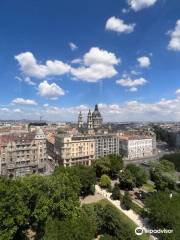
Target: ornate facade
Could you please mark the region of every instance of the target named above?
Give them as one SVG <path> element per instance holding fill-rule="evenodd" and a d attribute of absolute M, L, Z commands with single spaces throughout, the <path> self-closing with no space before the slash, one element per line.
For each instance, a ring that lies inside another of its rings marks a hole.
<path fill-rule="evenodd" d="M 100 111 L 99 113 L 98 105 L 95 105 L 95 108 L 93 112 L 91 112 L 90 108 L 87 116 L 87 124 L 83 123 L 83 119 L 82 114 L 80 111 L 78 118 L 78 128 L 80 132 L 89 132 L 87 133 L 92 134 L 100 131 L 102 127 L 103 118 L 102 117 Z"/>

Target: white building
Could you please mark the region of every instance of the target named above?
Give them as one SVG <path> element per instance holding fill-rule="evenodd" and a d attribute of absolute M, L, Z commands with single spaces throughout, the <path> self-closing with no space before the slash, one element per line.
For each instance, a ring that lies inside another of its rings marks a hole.
<path fill-rule="evenodd" d="M 153 156 L 154 146 L 153 138 L 150 136 L 132 135 L 122 135 L 120 136 L 119 137 L 119 146 L 120 152 L 124 157 L 125 160 L 129 160 L 144 159 Z"/>

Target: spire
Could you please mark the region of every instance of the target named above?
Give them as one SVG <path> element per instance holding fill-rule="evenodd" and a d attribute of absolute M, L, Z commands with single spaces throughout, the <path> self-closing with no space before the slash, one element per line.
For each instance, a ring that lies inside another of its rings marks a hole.
<path fill-rule="evenodd" d="M 89 108 L 88 116 L 87 117 L 87 121 L 88 129 L 91 129 L 92 127 L 92 114 Z"/>
<path fill-rule="evenodd" d="M 82 128 L 83 126 L 83 118 L 81 110 L 78 117 L 78 128 Z"/>

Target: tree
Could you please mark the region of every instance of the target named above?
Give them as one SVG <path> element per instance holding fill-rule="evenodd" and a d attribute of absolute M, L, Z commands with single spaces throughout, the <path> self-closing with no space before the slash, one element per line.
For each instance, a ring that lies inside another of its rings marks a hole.
<path fill-rule="evenodd" d="M 100 181 L 100 186 L 104 188 L 108 188 L 111 184 L 111 182 L 110 178 L 106 175 L 105 174 L 101 176 Z"/>
<path fill-rule="evenodd" d="M 133 177 L 131 172 L 127 169 L 123 170 L 120 174 L 119 172 L 119 178 L 120 188 L 123 189 L 132 190 L 135 186 L 135 182 L 134 177 Z"/>
<path fill-rule="evenodd" d="M 157 229 L 165 229 L 163 228 L 169 229 L 173 229 L 173 234 L 169 234 L 163 235 L 164 239 L 173 239 L 178 240 L 180 235 L 180 194 L 173 194 L 171 199 L 169 193 L 165 192 L 153 192 L 145 201 L 145 208 L 152 225 Z"/>
<path fill-rule="evenodd" d="M 163 191 L 167 189 L 174 190 L 176 187 L 176 182 L 177 178 L 175 169 L 174 164 L 166 160 L 161 160 L 163 161 L 153 162 L 150 165 L 150 170 L 151 180 L 154 181 L 156 189 L 158 190 L 162 190 Z"/>
<path fill-rule="evenodd" d="M 65 168 L 58 172 L 54 175 L 48 176 L 33 175 L 20 178 L 15 180 L 11 180 L 0 178 L 0 223 L 1 221 L 0 227 L 1 239 L 6 240 L 15 239 L 13 240 L 25 239 L 26 231 L 30 229 L 36 233 L 36 238 L 40 239 L 44 236 L 45 225 L 48 217 L 56 218 L 59 220 L 72 217 L 77 214 L 77 212 L 80 206 L 79 201 L 80 182 L 78 177 L 69 173 Z"/>
<path fill-rule="evenodd" d="M 93 167 L 89 166 L 78 165 L 80 166 L 75 166 L 68 168 L 68 172 L 69 171 L 76 175 L 79 179 L 81 184 L 80 195 L 82 196 L 86 196 L 90 194 L 94 194 L 95 190 L 96 177 L 95 172 Z"/>
<path fill-rule="evenodd" d="M 119 172 L 123 167 L 123 161 L 121 156 L 119 155 L 112 154 L 106 157 L 109 158 L 110 162 L 110 176 L 113 178 L 117 178 Z"/>
<path fill-rule="evenodd" d="M 109 175 L 110 171 L 110 159 L 106 157 L 102 157 L 98 159 L 93 163 L 94 170 L 95 168 L 96 175 L 99 179 L 103 174 Z"/>
<path fill-rule="evenodd" d="M 14 181 L 15 180 L 9 180 L 4 178 L 0 178 L 0 239 L 5 240 L 15 239 L 14 238 L 15 236 L 20 234 L 25 228 L 25 227 L 28 223 L 27 215 L 28 217 L 29 215 L 29 210 L 25 203 L 22 195 L 21 194 L 22 190 L 22 186 L 20 182 L 18 180 Z"/>
<path fill-rule="evenodd" d="M 125 192 L 125 193 L 122 199 L 122 204 L 125 209 L 128 210 L 131 208 L 132 204 L 132 202 L 129 192 Z"/>
<path fill-rule="evenodd" d="M 120 200 L 120 189 L 118 184 L 115 184 L 114 189 L 113 187 L 111 198 L 114 200 Z"/>
<path fill-rule="evenodd" d="M 117 178 L 119 172 L 123 167 L 123 161 L 121 156 L 119 155 L 112 154 L 98 159 L 93 163 L 93 165 L 95 169 L 96 175 L 99 179 L 103 174 L 105 174 L 113 178 Z"/>
<path fill-rule="evenodd" d="M 134 233 L 134 228 L 131 228 L 131 225 L 128 224 L 130 223 L 126 221 L 122 215 L 120 215 L 116 208 L 110 204 L 96 204 L 95 206 L 95 210 L 98 217 L 99 227 L 98 234 L 100 235 L 104 235 L 107 237 L 104 239 L 123 240 L 133 240 L 138 239 Z"/>
<path fill-rule="evenodd" d="M 90 240 L 95 238 L 95 236 L 97 229 L 97 225 L 93 215 L 88 215 L 86 211 L 84 209 L 80 209 L 77 216 L 75 216 L 72 218 L 67 218 L 63 220 L 59 221 L 60 220 L 56 219 L 49 218 L 47 222 L 45 231 L 44 240 L 60 240 L 58 239 L 65 240 L 73 240 L 71 239 L 78 240 Z"/>
<path fill-rule="evenodd" d="M 126 168 L 126 170 L 129 170 L 131 172 L 132 176 L 134 179 L 134 183 L 136 187 L 139 187 L 146 183 L 148 179 L 148 177 L 146 172 L 143 168 L 138 166 L 134 164 L 128 164 Z"/>

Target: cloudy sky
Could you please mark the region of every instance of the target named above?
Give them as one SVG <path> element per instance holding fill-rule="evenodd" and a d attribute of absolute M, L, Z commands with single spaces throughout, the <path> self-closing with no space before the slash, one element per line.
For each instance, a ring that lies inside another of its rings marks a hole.
<path fill-rule="evenodd" d="M 97 103 L 104 116 L 105 121 L 158 121 L 173 120 L 180 121 L 180 5 L 179 0 L 78 0 L 33 0 L 29 1 L 19 0 L 0 1 L 0 119 L 39 119 L 41 115 L 46 120 L 58 120 L 63 121 L 75 120 L 79 111 L 82 110 L 84 114 Z"/>

